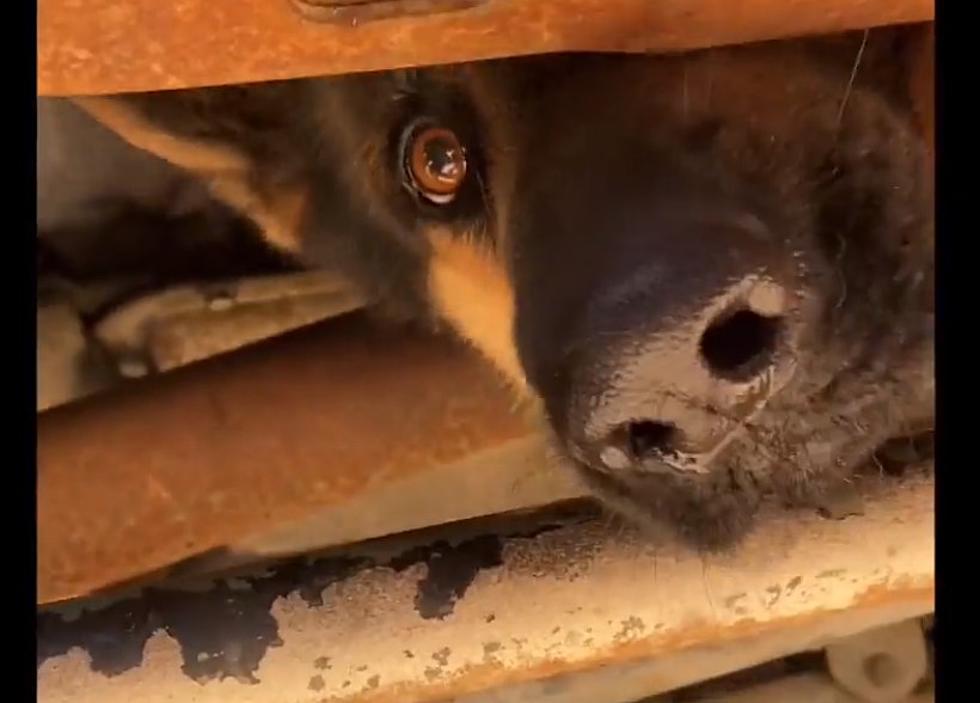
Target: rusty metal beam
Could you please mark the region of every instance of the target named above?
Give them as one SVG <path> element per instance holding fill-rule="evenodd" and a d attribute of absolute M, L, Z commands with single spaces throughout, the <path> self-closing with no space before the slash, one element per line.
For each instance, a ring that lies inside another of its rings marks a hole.
<path fill-rule="evenodd" d="M 934 0 L 796 0 L 792 3 L 775 0 L 590 0 L 386 0 L 385 9 L 401 16 L 377 20 L 378 1 L 348 6 L 337 16 L 323 10 L 324 0 L 240 0 L 234 3 L 217 0 L 162 2 L 155 0 L 40 0 L 38 11 L 38 94 L 43 95 L 93 94 L 202 86 L 445 63 L 535 53 L 576 50 L 637 51 L 671 51 L 930 20 L 934 17 Z"/>
<path fill-rule="evenodd" d="M 155 588 L 138 597 L 39 616 L 38 702 L 51 703 L 165 702 L 342 703 L 508 702 L 621 703 L 683 686 L 799 651 L 819 648 L 836 639 L 931 612 L 934 604 L 934 517 L 932 481 L 910 477 L 900 482 L 886 480 L 865 493 L 863 515 L 829 521 L 808 513 L 771 513 L 735 554 L 708 555 L 594 521 L 528 534 L 527 525 L 483 531 L 458 526 L 437 535 L 447 541 L 419 544 L 402 537 L 205 584 L 187 584 L 179 591 Z"/>
<path fill-rule="evenodd" d="M 133 384 L 118 392 L 47 411 L 38 420 L 38 599 L 43 603 L 77 596 L 255 536 L 277 540 L 278 530 L 312 520 L 315 533 L 303 547 L 317 547 L 570 497 L 579 490 L 564 473 L 548 467 L 539 441 L 515 410 L 511 395 L 487 366 L 448 340 L 379 331 L 356 314 Z M 254 551 L 290 551 L 289 546 L 263 548 L 261 544 L 244 546 Z"/>

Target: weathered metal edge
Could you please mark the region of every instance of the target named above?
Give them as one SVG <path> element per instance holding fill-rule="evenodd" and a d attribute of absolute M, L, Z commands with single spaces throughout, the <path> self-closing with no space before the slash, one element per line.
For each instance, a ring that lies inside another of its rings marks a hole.
<path fill-rule="evenodd" d="M 232 579 L 200 592 L 154 592 L 66 622 L 58 615 L 44 614 L 39 636 L 38 700 L 47 703 L 110 703 L 117 700 L 258 701 L 265 703 L 549 700 L 595 700 L 571 696 L 589 676 L 594 690 L 625 692 L 621 700 L 675 688 L 870 628 L 932 611 L 934 594 L 933 486 L 930 479 L 916 478 L 882 485 L 860 515 L 836 522 L 807 514 L 774 513 L 733 555 L 701 555 L 667 540 L 655 540 L 595 522 L 551 529 L 531 535 L 479 535 L 412 549 L 379 561 L 354 550 L 324 559 L 293 562 L 257 577 Z"/>
<path fill-rule="evenodd" d="M 312 22 L 287 1 L 245 0 L 233 3 L 197 0 L 173 3 L 150 0 L 44 0 L 38 7 L 38 94 L 52 96 L 172 89 L 449 63 L 558 51 L 674 51 L 933 20 L 934 0 L 874 0 L 856 3 L 839 0 L 798 0 L 788 3 L 765 0 L 742 0 L 736 7 L 728 0 L 553 0 L 509 2 L 493 0 L 461 10 L 362 22 L 353 17 L 345 24 Z"/>

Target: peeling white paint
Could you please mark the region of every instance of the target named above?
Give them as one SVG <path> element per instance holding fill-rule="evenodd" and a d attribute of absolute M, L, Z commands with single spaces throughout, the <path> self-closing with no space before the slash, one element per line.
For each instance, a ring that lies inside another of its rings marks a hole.
<path fill-rule="evenodd" d="M 325 588 L 323 607 L 311 607 L 296 591 L 272 604 L 283 646 L 269 648 L 256 673 L 258 686 L 229 680 L 199 684 L 182 674 L 180 648 L 169 636 L 159 632 L 148 641 L 143 665 L 112 678 L 90 672 L 88 656 L 79 650 L 46 661 L 37 672 L 40 703 L 107 703 L 137 699 L 144 703 L 169 701 L 290 703 L 332 701 L 442 701 L 449 695 L 484 692 L 473 701 L 494 700 L 488 689 L 545 685 L 532 679 L 576 671 L 581 679 L 618 672 L 612 680 L 637 695 L 651 694 L 802 649 L 873 626 L 929 612 L 932 608 L 934 544 L 932 483 L 909 483 L 866 505 L 865 515 L 837 522 L 796 515 L 773 518 L 747 540 L 736 555 L 706 557 L 676 544 L 642 542 L 634 533 L 611 532 L 594 523 L 507 542 L 503 567 L 482 570 L 445 620 L 421 618 L 415 607 L 418 580 L 427 572 L 423 563 L 398 572 L 388 568 L 370 568 Z"/>

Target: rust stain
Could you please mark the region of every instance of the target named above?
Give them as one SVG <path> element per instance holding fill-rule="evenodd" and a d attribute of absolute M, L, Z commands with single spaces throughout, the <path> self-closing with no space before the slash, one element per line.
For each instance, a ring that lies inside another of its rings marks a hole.
<path fill-rule="evenodd" d="M 782 588 L 778 585 L 774 585 L 766 588 L 766 593 L 770 596 L 765 603 L 766 607 L 772 607 L 780 598 L 782 594 Z"/>
<path fill-rule="evenodd" d="M 676 50 L 930 20 L 935 16 L 933 0 L 869 0 L 855 4 L 846 0 L 797 0 L 789 4 L 769 0 L 743 0 L 734 13 L 729 0 L 549 0 L 519 3 L 489 0 L 477 7 L 448 13 L 424 14 L 367 23 L 326 24 L 305 20 L 287 1 L 241 0 L 235 3 L 193 0 L 178 3 L 138 0 L 48 0 L 38 5 L 38 93 L 42 95 L 76 95 L 179 88 L 457 62 L 514 55 L 575 50 L 635 51 Z M 202 27 L 221 28 L 213 32 L 201 32 Z"/>
<path fill-rule="evenodd" d="M 832 569 L 823 571 L 817 574 L 816 578 L 820 579 L 833 578 L 838 578 L 842 576 L 846 573 L 846 569 Z M 895 556 L 892 554 L 888 554 L 889 557 Z"/>
<path fill-rule="evenodd" d="M 622 629 L 612 638 L 616 641 L 627 641 L 640 636 L 645 631 L 646 626 L 643 620 L 635 616 L 631 616 L 621 621 Z"/>
<path fill-rule="evenodd" d="M 737 603 L 741 600 L 746 598 L 747 594 L 745 592 L 741 592 L 728 597 L 724 601 L 724 606 L 730 609 L 737 607 Z"/>

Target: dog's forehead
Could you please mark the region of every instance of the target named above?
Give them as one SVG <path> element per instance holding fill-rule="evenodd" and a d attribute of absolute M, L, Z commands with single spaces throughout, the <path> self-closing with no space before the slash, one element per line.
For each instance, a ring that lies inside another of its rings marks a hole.
<path fill-rule="evenodd" d="M 576 122 L 680 111 L 702 112 L 706 110 L 746 121 L 764 119 L 766 113 L 782 115 L 782 122 L 787 123 L 786 110 L 798 105 L 839 99 L 843 86 L 832 71 L 795 47 L 762 45 L 748 48 L 710 50 L 679 55 L 574 54 L 534 56 L 360 74 L 317 80 L 315 92 L 323 120 L 347 119 L 358 132 L 378 129 L 411 113 L 411 106 L 432 107 L 448 100 L 463 100 L 488 122 L 559 121 L 573 127 Z"/>
<path fill-rule="evenodd" d="M 793 42 L 771 42 L 662 55 L 612 54 L 550 54 L 357 74 L 318 80 L 322 111 L 331 117 L 347 116 L 371 131 L 405 115 L 392 107 L 408 94 L 424 100 L 452 94 L 471 103 L 479 115 L 506 121 L 506 113 L 533 120 L 576 122 L 566 119 L 571 109 L 579 120 L 594 120 L 606 115 L 710 110 L 718 116 L 745 124 L 770 122 L 788 130 L 799 111 L 840 101 L 850 84 L 855 60 L 860 56 L 861 64 L 853 87 L 873 85 L 887 90 L 888 72 L 880 69 L 897 63 L 895 45 L 902 37 L 895 33 L 873 32 L 869 40 L 859 33 L 836 39 L 817 38 Z"/>

